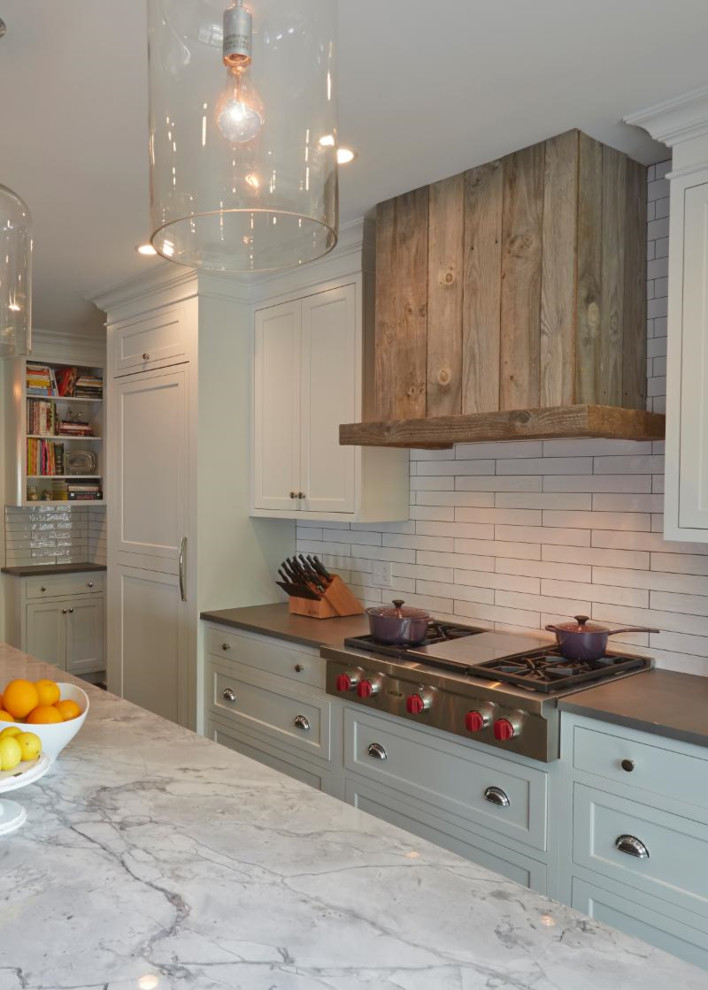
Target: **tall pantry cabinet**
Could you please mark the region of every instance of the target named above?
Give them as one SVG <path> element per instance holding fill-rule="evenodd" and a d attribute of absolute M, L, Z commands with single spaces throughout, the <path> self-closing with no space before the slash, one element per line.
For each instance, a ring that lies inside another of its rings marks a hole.
<path fill-rule="evenodd" d="M 163 264 L 149 275 L 122 286 L 95 300 L 108 315 L 108 551 L 107 668 L 109 689 L 167 718 L 197 729 L 202 708 L 198 656 L 199 611 L 266 602 L 279 598 L 272 577 L 277 562 L 295 545 L 292 524 L 266 525 L 249 518 L 248 445 L 250 400 L 251 310 L 246 286 L 238 281 L 197 276 L 194 272 Z"/>

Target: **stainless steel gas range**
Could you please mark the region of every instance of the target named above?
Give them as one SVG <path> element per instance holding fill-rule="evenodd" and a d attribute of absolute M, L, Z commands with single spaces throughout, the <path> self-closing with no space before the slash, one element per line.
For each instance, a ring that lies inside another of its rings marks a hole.
<path fill-rule="evenodd" d="M 327 661 L 326 691 L 347 701 L 471 739 L 505 751 L 548 762 L 559 757 L 559 722 L 558 699 L 604 681 L 637 674 L 650 669 L 654 662 L 649 658 L 613 651 L 596 661 L 571 661 L 563 658 L 554 644 L 546 644 L 528 636 L 491 631 L 443 622 L 431 622 L 425 642 L 417 647 L 383 646 L 367 636 L 346 640 L 343 649 L 324 647 L 320 653 Z"/>

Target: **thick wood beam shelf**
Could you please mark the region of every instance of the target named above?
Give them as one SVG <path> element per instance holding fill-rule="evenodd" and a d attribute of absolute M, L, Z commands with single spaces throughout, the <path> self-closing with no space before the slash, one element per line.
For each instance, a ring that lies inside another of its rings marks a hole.
<path fill-rule="evenodd" d="M 581 404 L 534 409 L 350 424 L 340 425 L 340 445 L 347 445 L 437 449 L 449 448 L 457 443 L 534 439 L 610 438 L 643 441 L 664 439 L 666 418 L 662 414 L 611 406 Z"/>

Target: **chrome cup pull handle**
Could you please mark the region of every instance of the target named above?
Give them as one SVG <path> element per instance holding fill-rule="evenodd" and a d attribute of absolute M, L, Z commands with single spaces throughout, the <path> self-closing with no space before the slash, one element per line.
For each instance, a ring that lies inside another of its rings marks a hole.
<path fill-rule="evenodd" d="M 302 731 L 310 731 L 310 724 L 308 719 L 304 715 L 300 714 L 294 718 L 293 723 L 295 727 Z"/>
<path fill-rule="evenodd" d="M 222 698 L 227 701 L 232 703 L 236 702 L 236 695 L 232 688 L 227 687 L 223 690 L 222 694 Z"/>
<path fill-rule="evenodd" d="M 509 807 L 511 802 L 507 794 L 501 789 L 495 786 L 488 786 L 484 792 L 484 798 L 489 802 L 501 807 Z"/>
<path fill-rule="evenodd" d="M 635 837 L 627 834 L 623 834 L 618 837 L 615 842 L 615 846 L 619 851 L 639 859 L 649 859 L 649 852 L 645 844 Z"/>
<path fill-rule="evenodd" d="M 384 747 L 375 742 L 369 745 L 367 749 L 367 754 L 372 758 L 380 760 L 387 760 L 387 754 Z"/>

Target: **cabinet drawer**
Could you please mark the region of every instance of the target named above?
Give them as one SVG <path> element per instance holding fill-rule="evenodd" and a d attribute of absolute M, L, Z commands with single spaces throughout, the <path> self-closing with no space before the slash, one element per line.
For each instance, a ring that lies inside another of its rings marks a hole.
<path fill-rule="evenodd" d="M 109 328 L 108 337 L 109 373 L 111 377 L 169 366 L 189 360 L 191 320 L 196 320 L 196 301 L 188 300 L 187 302 L 162 308 L 154 312 Z"/>
<path fill-rule="evenodd" d="M 576 783 L 574 787 L 573 818 L 573 862 L 577 865 L 656 897 L 708 916 L 708 826 L 605 792 Z M 616 848 L 616 842 L 620 836 L 629 836 L 640 841 L 649 855 L 645 858 L 638 858 Z"/>
<path fill-rule="evenodd" d="M 475 749 L 439 739 L 433 734 L 424 733 L 357 709 L 346 708 L 345 713 L 345 765 L 347 769 L 424 801 L 440 815 L 444 813 L 471 822 L 539 849 L 546 849 L 547 813 L 547 775 L 541 771 L 479 753 Z M 491 803 L 495 795 L 503 804 Z"/>
<path fill-rule="evenodd" d="M 571 906 L 591 917 L 698 966 L 708 969 L 708 939 L 705 933 L 680 920 L 660 914 L 650 906 L 635 902 L 615 893 L 609 892 L 575 877 L 572 882 Z"/>
<path fill-rule="evenodd" d="M 325 662 L 316 654 L 288 643 L 267 638 L 245 635 L 230 631 L 222 626 L 207 626 L 207 652 L 220 660 L 236 661 L 254 668 L 285 677 L 324 690 L 326 669 Z"/>
<path fill-rule="evenodd" d="M 50 575 L 24 579 L 25 598 L 29 600 L 38 600 L 50 598 L 89 594 L 102 594 L 104 590 L 105 572 L 86 572 L 58 576 Z"/>
<path fill-rule="evenodd" d="M 328 793 L 332 793 L 331 773 L 300 761 L 297 756 L 279 751 L 253 739 L 244 733 L 240 733 L 228 724 L 211 719 L 207 723 L 207 737 L 262 764 L 296 779 L 316 789 Z"/>
<path fill-rule="evenodd" d="M 637 733 L 628 731 L 626 735 L 576 724 L 573 728 L 573 765 L 576 770 L 598 775 L 625 787 L 637 787 L 685 804 L 694 804 L 706 810 L 700 817 L 708 822 L 708 749 L 694 756 L 662 745 L 659 739 L 656 743 L 640 740 Z M 622 766 L 623 760 L 630 769 L 625 771 Z"/>
<path fill-rule="evenodd" d="M 359 809 L 434 843 L 522 885 L 542 893 L 546 892 L 546 866 L 520 853 L 501 847 L 498 842 L 487 840 L 442 821 L 414 804 L 409 804 L 398 794 L 390 789 L 377 787 L 366 782 L 348 778 L 345 785 L 345 800 Z"/>
<path fill-rule="evenodd" d="M 287 684 L 282 688 L 276 684 L 266 687 L 250 680 L 246 674 L 236 675 L 223 666 L 210 665 L 211 683 L 211 707 L 213 712 L 244 728 L 267 733 L 269 737 L 288 747 L 293 747 L 329 761 L 331 754 L 331 704 L 325 695 L 322 699 L 298 693 Z"/>

